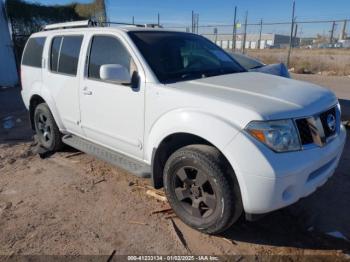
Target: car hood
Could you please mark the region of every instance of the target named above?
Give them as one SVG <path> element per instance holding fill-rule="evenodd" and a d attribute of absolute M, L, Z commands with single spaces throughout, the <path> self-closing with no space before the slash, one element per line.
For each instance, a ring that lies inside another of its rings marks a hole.
<path fill-rule="evenodd" d="M 181 91 L 186 92 L 209 99 L 218 103 L 229 103 L 240 108 L 252 111 L 258 115 L 263 119 L 280 119 L 284 118 L 308 116 L 318 113 L 329 108 L 337 103 L 337 99 L 333 92 L 325 88 L 309 83 L 285 78 L 267 74 L 252 72 L 245 72 L 198 79 L 198 80 L 187 81 L 166 85 Z"/>

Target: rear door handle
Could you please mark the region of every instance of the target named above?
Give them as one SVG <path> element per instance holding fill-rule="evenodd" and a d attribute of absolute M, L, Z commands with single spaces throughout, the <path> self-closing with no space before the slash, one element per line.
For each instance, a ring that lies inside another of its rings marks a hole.
<path fill-rule="evenodd" d="M 83 89 L 83 94 L 86 95 L 92 95 L 92 91 L 88 90 L 87 86 L 86 88 L 85 86 Z"/>

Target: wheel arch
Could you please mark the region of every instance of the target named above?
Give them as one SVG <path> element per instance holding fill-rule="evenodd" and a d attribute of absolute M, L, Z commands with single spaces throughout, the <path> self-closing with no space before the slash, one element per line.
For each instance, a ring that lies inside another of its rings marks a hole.
<path fill-rule="evenodd" d="M 35 130 L 34 119 L 34 115 L 35 109 L 38 105 L 42 103 L 46 103 L 48 106 L 53 116 L 56 123 L 60 130 L 64 130 L 64 127 L 60 117 L 56 109 L 55 104 L 51 97 L 44 94 L 39 94 L 35 93 L 30 97 L 29 104 L 29 113 L 31 126 L 33 130 Z"/>
<path fill-rule="evenodd" d="M 36 94 L 30 98 L 29 107 L 29 114 L 31 126 L 32 130 L 35 130 L 34 117 L 35 108 L 40 104 L 42 103 L 46 103 L 46 101 L 40 96 Z"/>
<path fill-rule="evenodd" d="M 235 176 L 234 168 L 228 160 L 222 150 L 206 139 L 200 136 L 193 134 L 189 133 L 177 132 L 179 133 L 174 133 L 167 136 L 163 139 L 157 148 L 154 148 L 152 155 L 152 163 L 151 168 L 152 174 L 151 181 L 152 179 L 152 184 L 156 189 L 163 188 L 163 172 L 166 162 L 172 153 L 185 146 L 198 144 L 207 145 L 211 146 L 215 148 L 220 152 L 224 159 L 225 163 L 230 170 L 227 172 Z M 240 185 L 237 177 L 233 177 L 232 179 L 236 179 L 239 187 Z"/>
<path fill-rule="evenodd" d="M 170 111 L 160 116 L 152 125 L 146 139 L 144 158 L 151 163 L 153 179 L 152 180 L 154 186 L 158 188 L 162 187 L 162 172 L 166 160 L 171 153 L 184 146 L 195 144 L 205 144 L 210 145 L 219 150 L 226 159 L 228 159 L 223 153 L 225 148 L 239 132 L 239 127 L 232 121 L 210 112 L 192 108 L 183 108 Z"/>

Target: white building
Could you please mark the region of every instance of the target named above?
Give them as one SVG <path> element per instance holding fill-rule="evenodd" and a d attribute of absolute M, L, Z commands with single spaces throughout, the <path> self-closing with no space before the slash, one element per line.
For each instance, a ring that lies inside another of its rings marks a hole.
<path fill-rule="evenodd" d="M 261 40 L 260 49 L 263 49 L 271 47 L 282 48 L 289 46 L 290 36 L 277 34 L 261 34 Z M 231 49 L 233 41 L 232 40 L 232 34 L 217 34 L 219 35 L 211 34 L 202 34 L 206 37 L 221 47 L 225 49 Z M 245 49 L 257 49 L 259 46 L 259 38 L 260 38 L 259 34 L 247 34 L 246 38 Z M 236 40 L 236 49 L 241 49 L 244 41 L 243 39 L 243 35 L 237 35 Z M 294 38 L 294 45 L 299 45 L 300 38 Z"/>

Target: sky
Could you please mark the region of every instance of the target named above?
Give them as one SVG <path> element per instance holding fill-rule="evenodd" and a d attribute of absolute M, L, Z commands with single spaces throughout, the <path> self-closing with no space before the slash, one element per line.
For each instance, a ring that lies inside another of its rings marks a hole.
<path fill-rule="evenodd" d="M 127 0 L 106 0 L 108 17 L 111 21 L 126 22 L 131 22 L 134 15 L 136 23 L 156 23 L 159 11 L 161 24 L 169 26 L 189 26 L 191 23 L 191 11 L 193 10 L 199 14 L 199 21 L 200 25 L 213 24 L 233 24 L 234 5 L 238 7 L 238 18 L 240 22 L 244 22 L 245 12 L 248 11 L 248 23 L 257 23 L 262 19 L 266 22 L 272 22 L 291 21 L 292 0 L 222 0 L 220 1 L 210 0 Z M 350 19 L 350 0 L 296 0 L 296 14 L 297 20 L 331 20 Z M 306 35 L 313 33 L 328 34 L 332 25 L 331 23 L 314 25 L 305 24 L 299 26 L 299 33 Z M 267 32 L 269 31 L 280 32 L 288 31 L 290 26 L 268 26 L 263 29 Z M 73 2 L 72 0 L 34 0 L 43 4 L 61 4 Z M 253 26 L 248 30 L 255 31 L 259 29 Z M 336 29 L 340 30 L 342 24 L 338 24 Z M 81 0 L 78 2 L 90 2 L 87 0 Z"/>

